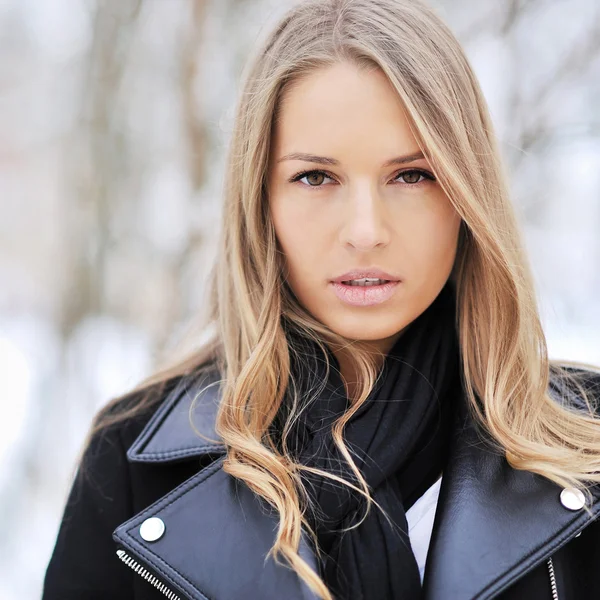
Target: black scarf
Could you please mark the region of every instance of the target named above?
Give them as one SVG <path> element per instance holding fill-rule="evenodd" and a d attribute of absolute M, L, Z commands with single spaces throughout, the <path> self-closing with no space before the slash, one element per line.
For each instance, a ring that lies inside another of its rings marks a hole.
<path fill-rule="evenodd" d="M 444 468 L 456 405 L 461 394 L 458 342 L 455 326 L 455 297 L 453 285 L 449 281 L 431 305 L 407 327 L 387 355 L 382 368 L 382 374 L 365 403 L 346 425 L 343 436 L 353 458 L 368 483 L 373 497 L 385 510 L 393 522 L 393 527 L 374 504 L 360 527 L 345 532 L 341 530 L 357 523 L 364 517 L 366 501 L 362 495 L 337 482 L 309 473 L 301 472 L 306 488 L 317 507 L 317 514 L 307 513 L 311 526 L 315 528 L 324 557 L 321 574 L 336 600 L 410 600 L 420 598 L 421 584 L 417 563 L 411 548 L 405 511 L 438 479 Z M 346 460 L 335 447 L 331 433 L 332 423 L 348 409 L 349 402 L 339 371 L 339 362 L 328 348 L 331 369 L 325 387 L 316 400 L 305 409 L 288 436 L 288 446 L 299 462 L 331 472 L 358 486 L 357 480 Z M 292 375 L 304 394 L 315 395 L 314 385 L 324 382 L 326 364 L 318 345 L 283 325 L 289 342 L 300 354 L 300 358 L 292 358 Z M 280 416 L 276 428 L 283 423 Z M 312 387 L 302 390 L 307 383 Z"/>

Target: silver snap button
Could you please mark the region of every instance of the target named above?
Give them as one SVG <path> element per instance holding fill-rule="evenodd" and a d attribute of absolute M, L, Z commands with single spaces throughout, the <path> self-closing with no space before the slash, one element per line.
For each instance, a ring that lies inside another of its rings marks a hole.
<path fill-rule="evenodd" d="M 141 537 L 146 541 L 152 542 L 157 540 L 161 538 L 164 533 L 165 529 L 165 525 L 161 518 L 156 517 L 152 517 L 145 520 L 140 526 L 139 532 Z"/>
<path fill-rule="evenodd" d="M 585 504 L 585 497 L 581 490 L 574 488 L 566 488 L 561 491 L 560 498 L 561 502 L 564 507 L 570 510 L 578 510 L 582 508 Z"/>

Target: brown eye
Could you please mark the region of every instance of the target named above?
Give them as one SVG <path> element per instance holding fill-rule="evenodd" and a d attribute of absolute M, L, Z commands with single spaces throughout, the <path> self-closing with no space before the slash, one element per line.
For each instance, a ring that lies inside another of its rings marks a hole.
<path fill-rule="evenodd" d="M 303 171 L 297 174 L 290 179 L 290 183 L 300 182 L 303 187 L 312 187 L 316 188 L 323 187 L 324 179 L 333 179 L 328 173 L 318 170 L 314 170 L 310 171 Z M 307 183 L 302 182 L 306 179 Z M 307 181 L 311 179 L 313 181 Z"/>
<path fill-rule="evenodd" d="M 411 184 L 418 183 L 420 178 L 423 174 L 418 171 L 407 171 L 400 174 L 400 176 L 404 179 L 405 183 Z"/>
<path fill-rule="evenodd" d="M 306 179 L 311 186 L 313 185 L 317 186 L 322 184 L 323 183 L 322 178 L 326 176 L 323 173 L 319 172 L 314 172 L 306 175 Z"/>

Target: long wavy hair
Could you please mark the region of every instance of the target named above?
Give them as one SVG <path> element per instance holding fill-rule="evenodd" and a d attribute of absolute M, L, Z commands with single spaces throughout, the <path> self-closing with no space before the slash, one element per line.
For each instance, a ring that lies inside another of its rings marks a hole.
<path fill-rule="evenodd" d="M 215 429 L 227 448 L 223 469 L 246 484 L 279 512 L 279 525 L 271 554 L 277 562 L 282 557 L 321 599 L 333 598 L 322 579 L 297 553 L 304 530 L 309 533 L 320 556 L 316 537 L 304 515 L 309 499 L 299 474 L 306 469 L 347 485 L 366 498 L 366 515 L 375 501 L 343 441 L 344 426 L 368 396 L 378 377 L 378 358 L 358 341 L 346 340 L 315 319 L 298 302 L 285 279 L 284 259 L 270 216 L 267 184 L 272 133 L 283 93 L 314 71 L 346 60 L 361 69 L 378 69 L 386 75 L 406 108 L 417 143 L 429 161 L 435 176 L 462 219 L 456 262 L 451 276 L 457 296 L 456 324 L 460 343 L 462 379 L 468 407 L 476 422 L 486 430 L 512 467 L 537 473 L 563 487 L 579 487 L 591 499 L 587 485 L 600 482 L 600 420 L 580 370 L 566 367 L 596 368 L 583 363 L 550 361 L 538 309 L 533 280 L 509 194 L 490 115 L 480 87 L 461 45 L 435 12 L 417 0 L 304 0 L 290 9 L 257 47 L 244 72 L 226 168 L 221 236 L 211 274 L 205 325 L 212 337 L 185 359 L 164 367 L 133 390 L 138 398 L 123 411 L 111 411 L 124 397 L 114 398 L 94 421 L 88 439 L 106 425 L 131 417 L 160 400 L 167 381 L 217 365 L 220 370 L 222 394 Z M 294 351 L 285 335 L 285 323 L 324 348 L 353 348 L 349 357 L 359 375 L 356 397 L 331 431 L 335 442 L 357 476 L 359 487 L 336 476 L 295 463 L 285 443 L 287 430 L 311 399 L 292 394 L 294 403 L 282 429 L 283 445 L 274 443 L 271 426 L 287 390 L 297 389 L 289 374 Z M 550 376 L 568 384 L 584 402 L 577 406 L 549 393 Z"/>

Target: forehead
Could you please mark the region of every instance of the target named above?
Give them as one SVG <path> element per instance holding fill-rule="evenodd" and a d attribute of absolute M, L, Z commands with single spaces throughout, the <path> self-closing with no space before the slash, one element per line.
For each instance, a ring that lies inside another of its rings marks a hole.
<path fill-rule="evenodd" d="M 368 152 L 378 148 L 378 153 L 387 154 L 410 147 L 414 148 L 415 142 L 403 104 L 396 90 L 380 70 L 362 70 L 349 63 L 342 63 L 317 69 L 292 84 L 282 96 L 273 133 L 275 150 L 281 154 L 296 151 L 316 151 L 315 144 L 327 144 L 331 152 L 360 144 Z M 327 151 L 321 146 L 318 150 Z"/>

